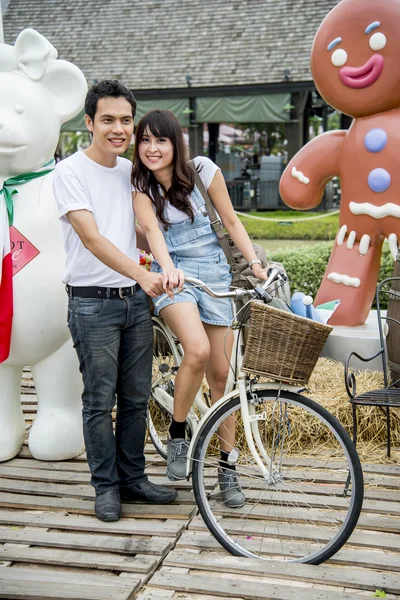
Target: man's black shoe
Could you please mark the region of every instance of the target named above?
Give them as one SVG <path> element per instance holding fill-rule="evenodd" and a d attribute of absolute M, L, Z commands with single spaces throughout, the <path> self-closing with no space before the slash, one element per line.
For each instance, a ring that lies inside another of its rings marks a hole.
<path fill-rule="evenodd" d="M 175 500 L 178 492 L 174 489 L 152 483 L 147 478 L 135 484 L 132 484 L 128 487 L 120 488 L 121 501 L 126 502 L 135 500 L 139 500 L 154 504 L 165 504 Z"/>
<path fill-rule="evenodd" d="M 119 520 L 121 516 L 121 504 L 119 490 L 117 489 L 112 489 L 101 494 L 96 495 L 95 508 L 95 513 L 97 518 L 103 521 L 110 522 Z"/>

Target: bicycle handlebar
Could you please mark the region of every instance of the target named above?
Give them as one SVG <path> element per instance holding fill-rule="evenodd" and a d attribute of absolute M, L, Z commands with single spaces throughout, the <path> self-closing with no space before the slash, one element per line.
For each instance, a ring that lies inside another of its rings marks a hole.
<path fill-rule="evenodd" d="M 275 267 L 276 268 L 272 268 L 267 280 L 262 284 L 253 289 L 236 288 L 227 292 L 216 292 L 210 288 L 201 280 L 191 277 L 185 277 L 185 282 L 200 288 L 210 296 L 216 298 L 234 298 L 237 300 L 241 299 L 246 296 L 260 297 L 264 297 L 267 292 L 267 290 L 271 285 L 277 281 L 284 283 L 287 279 L 287 278 L 281 270 Z M 156 302 L 156 306 L 161 302 L 161 298 Z M 265 294 L 256 291 L 261 289 Z"/>

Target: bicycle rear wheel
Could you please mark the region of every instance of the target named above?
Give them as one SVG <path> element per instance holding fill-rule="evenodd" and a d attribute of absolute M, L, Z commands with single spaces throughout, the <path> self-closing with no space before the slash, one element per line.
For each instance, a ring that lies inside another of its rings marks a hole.
<path fill-rule="evenodd" d="M 255 405 L 257 427 L 261 444 L 271 461 L 268 476 L 264 476 L 255 461 L 247 444 L 242 421 L 239 395 L 235 396 L 213 414 L 205 425 L 194 450 L 193 484 L 196 501 L 205 523 L 217 540 L 232 554 L 240 556 L 318 564 L 329 558 L 342 547 L 352 533 L 361 511 L 363 496 L 363 478 L 359 458 L 347 433 L 338 421 L 325 409 L 313 401 L 298 394 L 283 392 L 278 398 L 275 390 L 264 389 L 248 395 L 248 402 Z M 229 508 L 224 502 L 216 482 L 219 454 L 219 427 L 230 414 L 236 418 L 236 445 L 239 455 L 236 468 L 247 503 L 241 508 Z M 210 483 L 215 483 L 210 494 Z M 205 526 L 198 522 L 200 530 Z"/>

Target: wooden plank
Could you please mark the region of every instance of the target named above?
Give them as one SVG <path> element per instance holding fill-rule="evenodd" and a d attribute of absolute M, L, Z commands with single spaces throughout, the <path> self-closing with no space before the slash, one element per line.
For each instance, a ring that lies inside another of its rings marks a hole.
<path fill-rule="evenodd" d="M 35 459 L 30 456 L 25 458 L 17 457 L 1 464 L 4 467 L 20 467 L 29 469 L 53 470 L 58 472 L 62 471 L 83 472 L 89 473 L 89 468 L 87 462 L 74 459 L 73 461 L 40 461 Z"/>
<path fill-rule="evenodd" d="M 308 506 L 298 507 L 290 502 L 286 505 L 281 506 L 277 503 L 269 506 L 266 502 L 262 504 L 253 504 L 250 511 L 248 503 L 243 508 L 230 509 L 222 504 L 221 500 L 211 499 L 209 503 L 215 515 L 228 516 L 230 517 L 259 519 L 266 520 L 279 519 L 286 523 L 288 519 L 299 522 L 316 522 L 328 524 L 334 520 L 342 521 L 346 513 L 339 508 L 324 511 L 322 506 L 317 505 L 313 508 L 304 509 Z M 382 516 L 384 502 L 379 503 L 374 503 L 374 519 L 378 520 Z M 385 503 L 394 509 L 387 514 L 397 513 L 400 508 L 393 503 Z M 378 510 L 382 504 L 382 511 Z M 400 521 L 393 518 L 393 521 Z"/>
<path fill-rule="evenodd" d="M 168 598 L 187 600 L 215 600 L 215 596 L 207 594 L 194 594 L 186 592 L 183 594 L 178 592 L 175 594 L 173 590 L 162 590 L 157 588 L 153 588 L 142 595 L 137 596 L 137 600 L 165 600 L 166 596 Z M 228 596 L 224 596 L 225 600 L 244 600 L 236 597 Z M 167 596 L 161 595 L 161 592 L 166 593 L 170 592 L 171 596 Z"/>
<path fill-rule="evenodd" d="M 0 510 L 0 524 L 23 526 L 32 525 L 30 526 L 63 529 L 75 531 L 86 531 L 119 534 L 170 537 L 180 535 L 185 526 L 184 522 L 171 519 L 165 521 L 154 521 L 146 520 L 144 521 L 124 519 L 116 522 L 105 522 L 101 521 L 95 517 L 86 516 L 80 517 L 60 515 L 56 513 L 45 513 L 37 514 L 18 511 Z"/>
<path fill-rule="evenodd" d="M 366 464 L 362 463 L 363 473 L 367 475 L 371 473 L 382 475 L 389 475 L 393 476 L 400 477 L 400 465 L 378 464 Z"/>
<path fill-rule="evenodd" d="M 153 465 L 158 465 L 165 469 L 166 465 L 166 461 L 162 457 L 158 455 L 150 455 L 146 456 L 146 463 Z M 27 444 L 24 444 L 17 456 L 19 458 L 27 458 L 35 460 L 32 455 Z M 86 451 L 80 455 L 69 460 L 87 463 Z M 42 461 L 37 461 L 40 463 Z M 64 464 L 60 462 L 59 464 Z"/>
<path fill-rule="evenodd" d="M 314 458 L 292 457 L 294 458 L 285 458 L 282 463 L 286 466 L 301 467 L 301 466 L 313 469 L 329 469 L 333 470 L 346 468 L 346 464 L 344 462 L 340 461 L 318 459 Z M 399 465 L 395 465 L 374 463 L 362 463 L 362 467 L 365 474 L 370 473 L 385 475 L 400 476 L 400 469 Z"/>
<path fill-rule="evenodd" d="M 31 581 L 20 582 L 17 578 L 11 581 L 8 578 L 6 581 L 0 573 L 0 598 L 7 600 L 110 600 L 110 590 L 104 587 L 99 587 L 87 584 L 75 583 L 61 584 L 57 582 Z M 115 590 L 112 594 L 112 600 L 129 600 L 134 597 L 133 592 Z"/>
<path fill-rule="evenodd" d="M 279 539 L 298 540 L 308 540 L 313 541 L 316 539 L 327 542 L 332 538 L 332 529 L 310 525 L 303 525 L 299 524 L 289 525 L 284 523 L 264 522 L 253 520 L 246 520 L 248 521 L 221 518 L 219 522 L 226 532 L 232 537 L 237 535 L 242 536 L 263 536 L 268 537 L 279 536 Z M 347 544 L 354 546 L 377 548 L 383 550 L 396 551 L 400 551 L 400 536 L 378 532 L 364 531 L 357 528 L 352 534 Z M 201 517 L 195 517 L 190 524 L 190 531 L 209 531 Z"/>
<path fill-rule="evenodd" d="M 58 483 L 84 484 L 89 485 L 90 481 L 90 474 L 88 470 L 84 471 L 80 470 L 77 472 L 73 470 L 59 470 L 55 464 L 54 469 L 44 468 L 36 468 L 21 466 L 14 466 L 8 463 L 4 463 L 0 465 L 0 476 L 9 479 L 19 479 L 25 481 L 30 481 Z M 152 476 L 152 481 L 157 484 L 178 489 L 184 489 L 188 490 L 192 489 L 192 483 L 184 480 L 171 483 L 164 473 Z M 212 480 L 206 481 L 206 489 L 212 489 L 216 482 L 216 476 Z"/>
<path fill-rule="evenodd" d="M 342 482 L 342 485 L 338 485 L 334 482 L 317 483 L 309 481 L 304 483 L 287 480 L 285 479 L 281 485 L 277 485 L 272 488 L 265 483 L 249 483 L 249 487 L 246 487 L 246 481 L 242 478 L 241 483 L 247 498 L 257 499 L 262 490 L 267 494 L 278 496 L 284 491 L 299 494 L 297 493 L 312 495 L 323 496 L 330 495 L 342 498 L 345 482 Z M 400 501 L 400 490 L 398 485 L 393 485 L 389 488 L 380 486 L 366 486 L 364 489 L 364 498 L 372 500 L 381 500 L 395 502 Z"/>
<path fill-rule="evenodd" d="M 307 481 L 308 478 L 318 483 L 343 483 L 343 474 L 336 470 L 323 470 L 311 469 L 307 470 L 300 468 L 301 469 L 285 470 L 284 472 L 286 480 L 290 479 L 294 481 Z M 392 475 L 374 474 L 372 473 L 365 476 L 365 482 L 367 486 L 386 487 L 392 487 L 399 490 L 400 484 L 400 478 Z"/>
<path fill-rule="evenodd" d="M 60 509 L 64 511 L 94 515 L 94 502 L 75 498 L 50 497 L 46 496 L 3 493 L 0 496 L 0 507 L 48 510 Z M 138 518 L 146 518 L 150 519 L 159 518 L 164 518 L 183 519 L 188 520 L 198 509 L 193 505 L 168 504 L 164 505 L 144 504 L 122 504 L 122 516 Z"/>
<path fill-rule="evenodd" d="M 34 581 L 47 581 L 52 580 L 68 584 L 75 579 L 84 584 L 92 584 L 118 590 L 129 590 L 141 583 L 142 578 L 138 576 L 130 575 L 129 578 L 121 578 L 115 575 L 103 575 L 90 573 L 79 571 L 78 573 L 64 570 L 20 567 L 16 568 L 0 569 L 0 573 L 3 578 L 12 580 L 18 577 L 22 581 L 31 579 Z"/>
<path fill-rule="evenodd" d="M 400 502 L 400 490 L 388 489 L 378 488 L 380 489 L 372 489 L 366 488 L 364 492 L 364 497 L 366 500 L 370 500 L 383 501 L 381 500 L 392 502 Z"/>
<path fill-rule="evenodd" d="M 111 593 L 113 600 L 128 600 L 133 597 L 133 592 L 140 586 L 140 579 L 136 586 L 134 581 L 128 589 L 125 585 L 118 585 L 119 579 L 115 576 L 116 584 L 112 588 L 101 581 L 102 577 L 96 577 L 97 582 L 85 580 L 84 582 L 82 576 L 77 577 L 75 582 L 70 574 L 58 571 L 41 571 L 32 569 L 0 568 L 0 598 L 8 600 L 22 599 L 29 600 L 47 599 L 52 600 L 110 600 Z"/>
<path fill-rule="evenodd" d="M 325 508 L 340 510 L 347 509 L 348 504 L 348 500 L 337 496 L 332 495 L 320 496 L 311 494 L 277 492 L 267 488 L 264 492 L 249 490 L 245 490 L 247 500 L 254 500 L 257 504 L 257 508 L 262 508 L 265 504 L 269 513 L 271 504 L 288 507 L 310 507 L 325 510 Z M 363 505 L 363 512 L 385 513 L 395 515 L 400 515 L 400 507 L 394 503 L 385 501 L 364 500 Z M 211 496 L 211 503 L 217 507 L 221 502 L 222 497 L 218 489 Z M 245 512 L 249 510 L 248 505 L 241 509 Z M 221 510 L 227 512 L 224 505 Z"/>
<path fill-rule="evenodd" d="M 378 501 L 368 500 L 364 500 L 362 509 L 364 514 L 365 513 L 369 512 L 381 515 L 382 514 L 389 514 L 399 516 L 400 514 L 400 505 L 396 505 L 396 503 L 392 502 Z"/>
<path fill-rule="evenodd" d="M 0 476 L 8 479 L 19 479 L 26 481 L 50 482 L 54 483 L 58 482 L 62 483 L 85 484 L 90 484 L 90 472 L 84 472 L 62 471 L 57 470 L 43 469 L 27 468 L 14 466 L 4 463 L 0 465 Z"/>
<path fill-rule="evenodd" d="M 146 585 L 151 588 L 154 587 L 170 589 L 174 589 L 175 591 L 205 593 L 213 594 L 217 597 L 223 597 L 230 596 L 236 598 L 242 598 L 246 600 L 293 600 L 294 597 L 298 600 L 338 600 L 338 591 L 333 591 L 319 590 L 317 589 L 278 585 L 271 583 L 263 586 L 257 581 L 251 581 L 229 580 L 217 576 L 213 577 L 205 577 L 164 572 L 157 572 Z M 353 600 L 358 596 L 343 593 L 339 596 L 343 600 Z"/>
<path fill-rule="evenodd" d="M 365 529 L 376 531 L 379 531 L 391 533 L 400 533 L 400 519 L 393 517 L 382 515 L 377 514 L 371 515 L 361 513 L 361 515 L 359 518 L 357 526 L 364 530 Z"/>
<path fill-rule="evenodd" d="M 364 485 L 368 488 L 373 487 L 387 489 L 391 489 L 400 490 L 400 478 L 395 476 L 387 475 L 364 474 Z"/>
<path fill-rule="evenodd" d="M 292 563 L 284 563 L 280 561 L 265 561 L 246 559 L 239 557 L 221 555 L 214 553 L 209 554 L 205 553 L 198 555 L 173 551 L 163 561 L 164 566 L 187 567 L 193 570 L 200 570 L 240 574 L 257 577 L 266 576 L 274 578 L 309 582 L 324 585 L 344 586 L 350 588 L 375 591 L 377 589 L 384 589 L 387 593 L 400 594 L 400 575 L 391 573 L 379 573 L 375 571 L 371 572 L 359 569 L 341 569 L 320 565 L 316 566 Z"/>
<path fill-rule="evenodd" d="M 345 565 L 353 564 L 355 566 L 369 568 L 373 570 L 379 569 L 398 572 L 399 568 L 399 554 L 371 550 L 357 549 L 349 549 L 345 546 L 329 560 L 330 563 Z M 261 550 L 264 555 L 276 557 L 283 553 L 287 557 L 294 558 L 299 555 L 295 553 L 302 549 L 294 543 L 283 543 L 278 544 L 276 539 L 272 543 L 268 540 L 264 540 L 261 545 L 259 540 L 243 540 L 243 547 L 257 555 Z M 189 532 L 182 535 L 175 546 L 182 551 L 185 547 L 206 550 L 220 550 L 222 546 L 210 535 L 192 534 Z"/>
<path fill-rule="evenodd" d="M 293 498 L 293 503 L 300 505 L 309 505 L 317 507 L 325 504 L 329 506 L 340 508 L 347 502 L 343 500 L 344 481 L 342 486 L 332 483 L 303 483 L 285 480 L 282 484 L 278 484 L 273 487 L 269 486 L 266 482 L 263 483 L 246 481 L 246 478 L 241 478 L 241 485 L 248 501 L 254 501 L 264 504 L 290 502 L 290 498 Z M 370 500 L 389 502 L 400 502 L 400 491 L 397 489 L 378 488 L 374 486 L 364 490 L 364 498 Z M 212 495 L 216 497 L 221 495 L 218 487 Z M 337 498 L 341 502 L 336 502 Z"/>
<path fill-rule="evenodd" d="M 169 549 L 174 541 L 174 538 L 161 538 L 154 536 L 145 538 L 121 536 L 107 536 L 94 534 L 92 535 L 61 532 L 63 533 L 26 529 L 16 530 L 8 528 L 0 528 L 0 543 L 26 544 L 47 547 L 54 547 L 85 550 L 95 549 L 96 551 L 117 552 L 123 554 L 155 554 L 164 555 Z"/>
<path fill-rule="evenodd" d="M 23 494 L 37 494 L 49 496 L 60 496 L 66 498 L 80 498 L 86 500 L 95 499 L 95 491 L 93 487 L 89 485 L 62 484 L 38 481 L 22 481 L 18 479 L 9 479 L 4 477 L 0 479 L 0 491 L 5 492 L 19 492 Z M 194 503 L 193 493 L 190 491 L 180 491 L 176 500 L 173 501 L 176 503 Z M 141 500 L 135 500 L 134 503 L 141 504 Z M 170 481 L 170 488 L 172 486 Z"/>
<path fill-rule="evenodd" d="M 28 469 L 51 470 L 59 472 L 60 471 L 85 472 L 89 473 L 89 468 L 86 459 L 84 460 L 79 457 L 70 461 L 62 461 L 58 462 L 54 461 L 40 461 L 31 457 L 31 455 L 22 458 L 21 455 L 2 464 L 3 467 L 22 467 Z M 165 477 L 166 470 L 165 463 L 159 466 L 148 463 L 146 466 L 146 474 L 152 476 Z M 214 473 L 211 478 L 206 478 L 206 480 L 216 481 L 216 476 Z M 148 458 L 146 455 L 146 461 Z"/>
<path fill-rule="evenodd" d="M 164 590 L 153 588 L 153 590 L 146 589 L 141 593 L 137 596 L 137 600 L 162 600 L 166 598 L 171 598 L 175 595 L 173 590 Z M 187 597 L 185 594 L 185 598 Z"/>
<path fill-rule="evenodd" d="M 156 568 L 157 564 L 157 559 L 152 556 L 147 556 L 143 554 L 137 554 L 134 556 L 124 556 L 104 552 L 86 551 L 76 551 L 63 549 L 47 548 L 32 546 L 28 548 L 22 547 L 15 544 L 7 544 L 0 547 L 0 560 L 6 560 L 21 563 L 30 563 L 68 567 L 81 567 L 92 569 L 122 571 L 147 574 Z"/>

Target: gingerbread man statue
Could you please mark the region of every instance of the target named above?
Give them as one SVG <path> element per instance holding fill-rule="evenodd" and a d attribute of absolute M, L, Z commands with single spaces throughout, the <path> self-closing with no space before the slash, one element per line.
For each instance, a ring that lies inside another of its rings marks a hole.
<path fill-rule="evenodd" d="M 373 299 L 378 275 L 383 241 L 387 237 L 394 260 L 396 256 L 400 231 L 400 35 L 400 0 L 342 0 L 325 18 L 315 36 L 311 58 L 311 69 L 316 86 L 323 98 L 336 109 L 355 118 L 348 131 L 330 131 L 316 137 L 301 149 L 289 163 L 283 174 L 280 185 L 281 197 L 288 206 L 299 210 L 312 209 L 320 203 L 326 183 L 335 175 L 340 176 L 342 192 L 340 214 L 340 227 L 334 246 L 315 304 L 340 298 L 341 303 L 329 323 L 334 325 L 359 326 L 366 321 Z"/>

